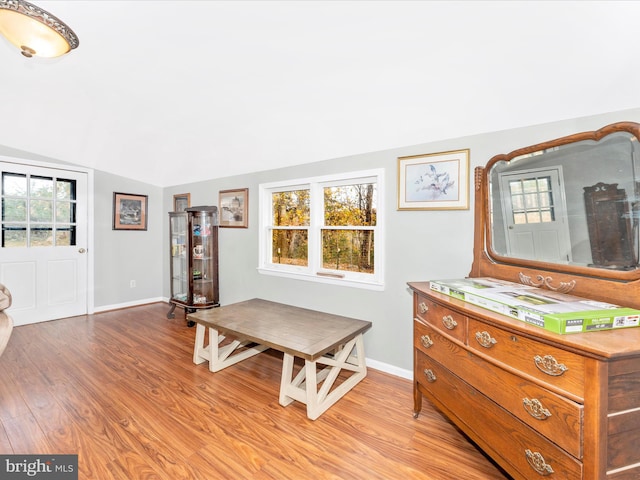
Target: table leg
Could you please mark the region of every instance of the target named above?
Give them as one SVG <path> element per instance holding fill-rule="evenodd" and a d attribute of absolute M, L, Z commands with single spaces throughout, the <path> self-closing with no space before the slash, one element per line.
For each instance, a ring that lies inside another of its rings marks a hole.
<path fill-rule="evenodd" d="M 333 357 L 324 356 L 315 361 L 305 360 L 305 365 L 293 379 L 294 356 L 284 353 L 283 366 L 279 403 L 283 406 L 287 406 L 295 400 L 307 404 L 307 416 L 312 420 L 316 419 L 341 398 L 366 376 L 366 366 L 364 352 L 363 335 L 359 334 L 336 351 Z M 334 388 L 335 383 L 342 370 L 352 371 L 351 375 Z M 327 366 L 319 372 L 317 371 L 318 365 Z"/>
<path fill-rule="evenodd" d="M 198 364 L 202 363 L 208 360 L 205 350 L 206 347 L 204 343 L 205 341 L 205 326 L 201 324 L 196 324 L 196 331 L 194 348 L 193 363 Z"/>
<path fill-rule="evenodd" d="M 220 346 L 226 337 L 219 334 L 217 330 L 213 328 L 209 328 L 209 341 L 206 345 L 205 332 L 205 326 L 198 323 L 196 327 L 193 362 L 198 364 L 209 361 L 209 371 L 216 372 L 250 357 L 262 352 L 268 348 L 267 346 L 254 344 L 252 341 L 232 340 L 224 346 Z"/>
<path fill-rule="evenodd" d="M 289 385 L 298 389 L 300 383 L 304 380 L 303 369 L 299 372 L 295 379 L 292 380 L 294 363 L 294 356 L 293 356 L 284 352 L 283 361 L 281 383 L 279 399 L 279 405 L 286 406 L 293 402 L 295 399 L 285 394 Z"/>

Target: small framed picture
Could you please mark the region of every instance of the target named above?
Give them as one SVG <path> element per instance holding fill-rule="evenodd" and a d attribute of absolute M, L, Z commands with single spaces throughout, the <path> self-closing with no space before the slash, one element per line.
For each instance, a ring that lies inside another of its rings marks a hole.
<path fill-rule="evenodd" d="M 114 192 L 113 201 L 113 230 L 147 230 L 147 215 L 148 207 L 147 203 L 148 195 L 143 195 Z"/>
<path fill-rule="evenodd" d="M 177 194 L 173 196 L 173 212 L 180 212 L 185 211 L 185 209 L 190 207 L 190 193 L 186 193 L 182 194 Z"/>
<path fill-rule="evenodd" d="M 220 227 L 248 228 L 248 188 L 243 189 L 223 190 L 219 191 L 219 201 L 220 223 Z"/>
<path fill-rule="evenodd" d="M 398 210 L 460 210 L 469 208 L 469 149 L 403 157 L 398 158 Z"/>

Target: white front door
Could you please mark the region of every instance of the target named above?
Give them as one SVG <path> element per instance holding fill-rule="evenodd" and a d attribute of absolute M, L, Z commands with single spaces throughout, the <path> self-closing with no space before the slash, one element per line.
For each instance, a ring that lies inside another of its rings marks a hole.
<path fill-rule="evenodd" d="M 571 261 L 571 249 L 564 191 L 564 184 L 561 167 L 544 168 L 501 174 L 501 184 L 503 211 L 505 220 L 508 256 L 557 263 L 566 263 Z"/>
<path fill-rule="evenodd" d="M 9 311 L 16 325 L 20 325 L 79 315 L 87 314 L 87 281 L 88 259 L 87 251 L 88 229 L 88 173 L 11 163 L 0 162 L 0 180 L 2 184 L 2 200 L 0 262 L 0 282 L 10 290 L 12 297 L 12 305 Z"/>

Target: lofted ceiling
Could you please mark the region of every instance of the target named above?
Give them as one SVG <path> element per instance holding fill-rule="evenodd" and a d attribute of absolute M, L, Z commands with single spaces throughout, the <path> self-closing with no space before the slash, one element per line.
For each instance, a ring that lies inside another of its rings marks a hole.
<path fill-rule="evenodd" d="M 31 0 L 68 24 L 80 38 L 80 47 L 59 59 L 27 59 L 0 37 L 1 92 L 0 145 L 136 179 L 163 187 L 481 133 L 639 107 L 640 66 L 636 54 L 640 2 L 341 1 L 80 1 Z"/>

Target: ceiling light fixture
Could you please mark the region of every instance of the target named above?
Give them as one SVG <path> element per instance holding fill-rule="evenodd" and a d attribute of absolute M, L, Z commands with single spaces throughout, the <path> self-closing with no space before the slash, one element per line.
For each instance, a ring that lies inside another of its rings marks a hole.
<path fill-rule="evenodd" d="M 21 0 L 0 0 L 0 31 L 12 44 L 21 49 L 21 53 L 26 57 L 38 56 L 50 58 L 62 55 L 78 47 L 79 41 L 76 35 L 66 24 L 50 13 L 28 2 Z"/>

